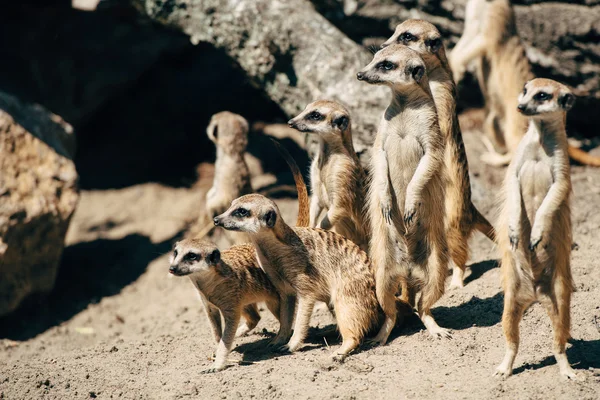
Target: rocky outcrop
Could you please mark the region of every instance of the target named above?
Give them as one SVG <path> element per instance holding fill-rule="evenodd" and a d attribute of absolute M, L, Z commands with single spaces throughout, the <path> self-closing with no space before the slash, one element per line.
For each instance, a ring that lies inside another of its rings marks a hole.
<path fill-rule="evenodd" d="M 15 310 L 27 296 L 49 292 L 53 288 L 64 244 L 64 240 L 70 219 L 78 201 L 77 174 L 72 158 L 75 145 L 71 126 L 55 115 L 38 106 L 24 104 L 12 96 L 0 92 L 0 316 Z"/>

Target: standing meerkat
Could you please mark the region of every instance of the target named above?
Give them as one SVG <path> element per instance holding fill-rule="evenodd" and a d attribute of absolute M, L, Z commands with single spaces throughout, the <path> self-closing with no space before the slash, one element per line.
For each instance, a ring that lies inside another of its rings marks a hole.
<path fill-rule="evenodd" d="M 371 84 L 378 84 L 390 87 L 392 94 L 391 102 L 383 114 L 372 151 L 371 162 L 372 183 L 369 190 L 368 203 L 372 232 L 371 238 L 370 255 L 376 270 L 376 290 L 377 298 L 386 315 L 385 321 L 374 342 L 384 344 L 396 322 L 395 295 L 398 285 L 402 283 L 402 299 L 414 306 L 416 292 L 421 292 L 417 307 L 418 314 L 431 335 L 448 337 L 450 332 L 438 326 L 431 313 L 430 309 L 444 292 L 448 260 L 448 250 L 444 229 L 445 213 L 444 202 L 445 182 L 444 151 L 443 138 L 440 132 L 435 104 L 429 87 L 425 63 L 418 53 L 403 45 L 393 43 L 377 52 L 370 64 L 357 74 L 357 78 Z"/>
<path fill-rule="evenodd" d="M 279 294 L 257 262 L 253 246 L 248 244 L 234 246 L 222 252 L 211 242 L 198 239 L 186 239 L 176 243 L 170 259 L 169 273 L 178 276 L 188 276 L 198 291 L 209 321 L 217 346 L 215 360 L 212 366 L 202 373 L 216 372 L 224 369 L 237 331 L 237 336 L 242 335 L 251 330 L 257 325 L 260 319 L 255 303 L 264 301 L 271 313 L 279 319 Z M 242 315 L 245 320 L 245 324 L 237 328 Z M 221 317 L 225 323 L 222 328 Z"/>
<path fill-rule="evenodd" d="M 341 361 L 352 351 L 357 348 L 364 337 L 378 322 L 379 310 L 374 291 L 375 283 L 371 264 L 365 252 L 352 242 L 335 232 L 318 229 L 301 227 L 291 228 L 284 221 L 276 204 L 263 196 L 253 193 L 236 199 L 224 214 L 215 218 L 215 224 L 229 230 L 247 232 L 251 238 L 260 264 L 278 290 L 282 293 L 291 296 L 298 295 L 298 304 L 293 335 L 287 344 L 282 349 L 294 352 L 300 348 L 306 336 L 315 301 L 322 301 L 333 307 L 343 343 L 333 354 L 334 360 Z M 285 317 L 281 313 L 281 320 L 292 320 L 292 314 Z"/>
<path fill-rule="evenodd" d="M 501 267 L 504 291 L 504 307 L 502 323 L 507 346 L 504 359 L 494 374 L 505 377 L 511 375 L 519 344 L 519 324 L 525 310 L 535 301 L 540 301 L 551 319 L 554 335 L 554 354 L 562 376 L 577 380 L 577 375 L 569 364 L 565 351 L 566 342 L 570 337 L 570 301 L 574 286 L 570 266 L 572 236 L 570 206 L 571 184 L 565 125 L 566 113 L 573 105 L 574 97 L 566 86 L 549 79 L 535 79 L 528 82 L 518 100 L 518 110 L 529 118 L 529 127 L 508 168 L 504 186 L 505 199 L 498 225 L 498 240 L 502 255 Z"/>
<path fill-rule="evenodd" d="M 517 97 L 525 83 L 534 77 L 524 46 L 518 34 L 514 11 L 509 0 L 469 0 L 466 7 L 464 33 L 450 54 L 450 62 L 456 82 L 460 81 L 467 67 L 473 61 L 477 62 L 475 72 L 486 103 L 486 118 L 484 124 L 484 130 L 487 136 L 485 142 L 489 152 L 482 155 L 482 162 L 496 166 L 508 165 L 527 127 L 527 119 L 517 112 Z M 585 165 L 600 166 L 600 157 L 595 157 L 576 147 L 568 145 L 568 155 L 575 161 Z M 497 151 L 506 152 L 500 155 Z"/>
<path fill-rule="evenodd" d="M 369 230 L 364 213 L 364 203 L 366 195 L 366 176 L 354 149 L 351 130 L 351 122 L 349 112 L 341 105 L 332 101 L 320 100 L 307 105 L 303 112 L 288 122 L 289 126 L 300 131 L 318 135 L 319 149 L 311 164 L 310 176 L 311 180 L 310 227 L 319 227 L 326 230 L 331 229 L 351 240 L 364 250 L 368 250 L 368 241 L 367 234 Z M 318 220 L 323 210 L 327 211 L 324 217 L 318 224 Z"/>
<path fill-rule="evenodd" d="M 207 215 L 211 219 L 227 210 L 233 200 L 242 195 L 252 193 L 249 170 L 244 158 L 246 148 L 248 140 L 248 123 L 242 116 L 225 111 L 213 115 L 207 130 L 208 137 L 216 146 L 217 152 L 213 184 L 206 197 L 206 209 Z"/>
<path fill-rule="evenodd" d="M 419 53 L 425 62 L 430 87 L 437 110 L 440 130 L 444 139 L 444 159 L 447 175 L 445 202 L 446 208 L 446 225 L 447 239 L 453 271 L 450 287 L 463 287 L 463 279 L 469 254 L 468 240 L 474 229 L 479 230 L 491 240 L 495 240 L 494 228 L 472 203 L 468 163 L 461 131 L 456 111 L 456 88 L 446 56 L 440 33 L 436 27 L 427 21 L 410 19 L 397 26 L 395 32 L 381 47 L 386 47 L 394 43 L 401 43 Z"/>

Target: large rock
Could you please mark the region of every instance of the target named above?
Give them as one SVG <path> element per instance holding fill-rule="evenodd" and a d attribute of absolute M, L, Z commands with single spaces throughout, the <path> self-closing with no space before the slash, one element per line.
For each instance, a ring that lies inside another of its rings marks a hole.
<path fill-rule="evenodd" d="M 77 174 L 72 158 L 75 145 L 71 126 L 55 115 L 38 106 L 24 104 L 12 96 L 0 92 L 0 316 L 15 310 L 24 299 L 33 294 L 47 293 L 53 288 L 64 244 L 64 240 L 70 219 L 78 201 Z"/>

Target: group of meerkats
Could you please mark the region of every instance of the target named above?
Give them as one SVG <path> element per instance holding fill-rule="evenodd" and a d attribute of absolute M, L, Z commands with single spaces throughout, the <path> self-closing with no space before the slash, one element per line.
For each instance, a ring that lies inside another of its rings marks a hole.
<path fill-rule="evenodd" d="M 295 228 L 285 223 L 275 202 L 252 191 L 244 156 L 249 125 L 241 116 L 225 112 L 214 115 L 206 132 L 217 148 L 214 183 L 206 198 L 207 213 L 216 225 L 230 231 L 246 232 L 251 242 L 220 251 L 212 242 L 199 238 L 177 241 L 170 259 L 170 273 L 189 277 L 200 293 L 218 346 L 210 373 L 224 369 L 236 333 L 241 336 L 255 327 L 260 319 L 256 303 L 263 301 L 281 325 L 270 346 L 292 353 L 302 347 L 316 301 L 325 302 L 336 320 L 343 344 L 333 352 L 333 359 L 341 361 L 368 337 L 373 345 L 384 345 L 396 323 L 415 311 L 432 336 L 449 337 L 451 333 L 437 324 L 430 310 L 444 292 L 448 266 L 453 268 L 451 286 L 462 287 L 470 234 L 477 229 L 500 247 L 504 294 L 503 327 L 507 345 L 505 358 L 495 371 L 498 376 L 511 376 L 519 342 L 519 323 L 525 310 L 536 300 L 544 306 L 553 324 L 555 356 L 562 376 L 576 380 L 577 376 L 566 358 L 565 345 L 570 336 L 570 300 L 574 287 L 570 267 L 571 237 L 569 156 L 588 165 L 599 162 L 588 154 L 569 146 L 565 130 L 566 114 L 576 99 L 568 87 L 553 80 L 534 78 L 516 29 L 514 13 L 508 0 L 469 0 L 464 33 L 448 60 L 439 30 L 427 21 L 411 19 L 402 23 L 356 78 L 371 85 L 387 85 L 392 91 L 391 101 L 382 117 L 371 154 L 370 171 L 365 173 L 353 148 L 350 114 L 340 103 L 321 100 L 310 104 L 288 124 L 294 129 L 317 135 L 320 145 L 310 169 L 311 197 L 310 202 L 302 176 L 291 156 L 279 146 L 294 175 L 298 191 L 299 213 Z M 493 166 L 509 164 L 504 185 L 501 216 L 494 228 L 472 203 L 467 160 L 456 110 L 456 83 L 472 62 L 486 102 L 485 131 L 489 149 L 482 159 Z"/>

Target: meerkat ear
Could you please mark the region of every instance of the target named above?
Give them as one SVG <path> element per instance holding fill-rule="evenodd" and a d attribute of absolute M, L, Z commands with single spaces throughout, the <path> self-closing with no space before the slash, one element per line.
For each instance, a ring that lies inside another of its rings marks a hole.
<path fill-rule="evenodd" d="M 345 115 L 341 115 L 336 117 L 333 121 L 333 125 L 338 127 L 341 131 L 343 131 L 347 129 L 349 124 L 349 120 L 347 116 Z"/>
<path fill-rule="evenodd" d="M 575 102 L 575 98 L 573 94 L 569 93 L 562 94 L 564 95 L 559 96 L 558 101 L 559 105 L 566 111 L 570 110 Z"/>
<path fill-rule="evenodd" d="M 430 52 L 435 53 L 440 49 L 442 45 L 442 40 L 439 38 L 435 38 L 437 39 L 432 39 L 427 41 L 426 44 L 429 49 Z"/>
<path fill-rule="evenodd" d="M 275 224 L 277 219 L 277 215 L 275 211 L 271 210 L 267 212 L 264 218 L 265 222 L 268 227 L 273 228 Z"/>
<path fill-rule="evenodd" d="M 424 67 L 420 65 L 417 65 L 413 67 L 411 71 L 411 74 L 413 78 L 416 82 L 420 82 L 425 72 L 425 71 Z"/>
<path fill-rule="evenodd" d="M 209 263 L 212 264 L 218 264 L 221 258 L 220 250 L 216 249 L 211 253 L 209 254 L 208 259 Z"/>

